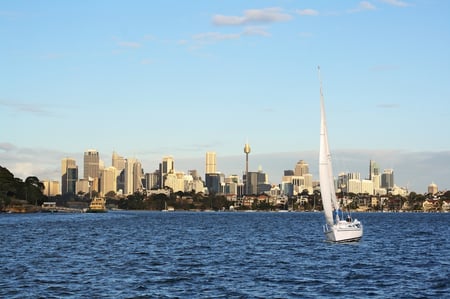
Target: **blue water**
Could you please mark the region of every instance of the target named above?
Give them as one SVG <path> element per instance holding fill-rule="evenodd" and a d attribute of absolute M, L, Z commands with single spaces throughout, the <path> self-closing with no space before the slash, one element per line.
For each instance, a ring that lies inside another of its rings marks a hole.
<path fill-rule="evenodd" d="M 111 212 L 103 214 L 0 214 L 0 298 L 331 298 L 450 298 L 450 214 L 398 213 L 369 213 L 352 215 L 364 223 L 365 233 L 361 242 L 350 244 L 334 244 L 326 242 L 322 233 L 323 215 L 319 213 L 241 213 L 175 212 L 171 213 L 153 212 Z"/>

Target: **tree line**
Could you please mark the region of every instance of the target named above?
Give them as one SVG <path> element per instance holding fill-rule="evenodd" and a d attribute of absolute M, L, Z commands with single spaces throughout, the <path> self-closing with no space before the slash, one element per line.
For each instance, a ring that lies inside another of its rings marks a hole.
<path fill-rule="evenodd" d="M 14 176 L 7 168 L 0 166 L 0 210 L 4 210 L 4 209 L 12 204 L 25 202 L 30 205 L 41 206 L 46 199 L 46 197 L 43 193 L 44 189 L 44 184 L 35 176 L 30 176 L 25 179 L 25 181 L 19 178 L 14 177 Z"/>

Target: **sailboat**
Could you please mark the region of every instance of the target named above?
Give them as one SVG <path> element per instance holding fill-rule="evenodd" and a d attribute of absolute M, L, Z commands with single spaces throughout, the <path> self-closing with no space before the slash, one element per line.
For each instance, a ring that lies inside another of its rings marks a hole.
<path fill-rule="evenodd" d="M 323 230 L 327 240 L 333 242 L 351 242 L 358 241 L 362 238 L 363 232 L 363 227 L 361 222 L 356 219 L 352 219 L 349 214 L 345 220 L 336 196 L 332 166 L 331 156 L 328 141 L 327 129 L 325 113 L 324 100 L 322 89 L 322 82 L 320 78 L 320 67 L 318 67 L 320 83 L 321 126 L 320 133 L 319 177 L 323 207 L 326 223 L 323 227 Z"/>

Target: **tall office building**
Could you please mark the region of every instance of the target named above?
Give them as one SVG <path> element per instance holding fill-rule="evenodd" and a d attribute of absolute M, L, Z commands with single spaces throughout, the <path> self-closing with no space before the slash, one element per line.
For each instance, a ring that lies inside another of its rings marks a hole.
<path fill-rule="evenodd" d="M 105 196 L 108 192 L 112 191 L 116 192 L 117 190 L 117 170 L 115 167 L 111 166 L 112 167 L 105 168 L 100 171 L 100 194 L 101 196 Z"/>
<path fill-rule="evenodd" d="M 140 161 L 136 160 L 133 166 L 133 187 L 134 191 L 141 190 L 144 188 L 143 179 L 145 179 L 143 169 L 142 170 L 142 165 Z"/>
<path fill-rule="evenodd" d="M 166 178 L 167 174 L 175 172 L 174 171 L 174 160 L 172 156 L 164 156 L 163 159 L 162 163 L 160 163 L 160 169 L 159 169 L 161 177 L 160 180 L 160 188 L 163 188 L 164 186 L 165 176 Z"/>
<path fill-rule="evenodd" d="M 358 172 L 355 172 L 351 173 L 347 173 L 347 177 L 350 181 L 350 179 L 361 180 L 361 174 Z"/>
<path fill-rule="evenodd" d="M 43 194 L 49 197 L 58 195 L 59 193 L 60 195 L 60 182 L 58 181 L 54 181 L 44 180 L 46 181 L 42 181 L 44 188 Z"/>
<path fill-rule="evenodd" d="M 361 193 L 365 193 L 370 195 L 374 195 L 374 189 L 375 191 L 374 185 L 372 180 L 361 180 Z"/>
<path fill-rule="evenodd" d="M 390 190 L 394 187 L 394 173 L 393 169 L 385 169 L 383 173 L 381 175 L 381 187 L 384 188 L 389 191 Z"/>
<path fill-rule="evenodd" d="M 270 191 L 270 184 L 267 183 L 267 174 L 265 173 L 261 170 L 257 171 L 259 172 L 248 172 L 248 177 L 246 177 L 247 181 L 247 195 L 251 194 L 256 195 L 268 190 L 269 189 Z"/>
<path fill-rule="evenodd" d="M 124 174 L 124 188 L 123 192 L 125 195 L 129 195 L 139 190 L 142 190 L 144 186 L 143 181 L 144 175 L 141 163 L 137 159 L 131 158 L 126 159 Z"/>
<path fill-rule="evenodd" d="M 167 157 L 163 157 L 162 166 L 162 174 L 164 175 L 170 173 L 174 171 L 174 161 L 173 157 L 169 156 L 165 156 Z"/>
<path fill-rule="evenodd" d="M 371 180 L 376 176 L 380 175 L 379 167 L 377 163 L 375 161 L 371 160 L 370 159 L 369 168 L 369 179 Z"/>
<path fill-rule="evenodd" d="M 200 176 L 198 175 L 198 171 L 194 169 L 190 169 L 192 170 L 188 170 L 188 174 L 192 176 L 194 180 L 201 180 Z"/>
<path fill-rule="evenodd" d="M 214 152 L 207 152 L 206 155 L 206 167 L 205 174 L 211 174 L 216 173 L 216 153 Z"/>
<path fill-rule="evenodd" d="M 428 193 L 432 195 L 436 195 L 434 194 L 438 193 L 438 186 L 434 183 L 430 183 L 432 184 L 428 185 Z"/>
<path fill-rule="evenodd" d="M 349 181 L 348 175 L 344 173 L 340 173 L 336 182 L 337 191 L 338 190 L 340 190 L 340 192 L 347 193 L 348 191 L 348 179 Z"/>
<path fill-rule="evenodd" d="M 212 194 L 222 193 L 222 185 L 224 182 L 224 175 L 219 173 L 206 173 L 205 176 L 205 183 L 209 193 Z"/>
<path fill-rule="evenodd" d="M 304 160 L 300 160 L 296 165 L 294 171 L 294 175 L 297 176 L 304 176 L 304 175 L 309 173 L 309 166 Z"/>
<path fill-rule="evenodd" d="M 159 174 L 159 170 L 154 171 L 156 172 L 150 173 L 146 173 L 145 176 L 145 188 L 148 190 L 154 189 L 158 188 L 159 184 L 158 184 L 160 176 Z"/>
<path fill-rule="evenodd" d="M 65 194 L 69 193 L 72 194 L 76 194 L 76 183 L 78 179 L 78 167 L 75 160 L 71 158 L 64 158 L 61 162 L 61 194 Z"/>
<path fill-rule="evenodd" d="M 91 150 L 87 150 L 84 154 L 84 176 L 82 176 L 86 179 L 93 178 L 98 178 L 99 176 L 99 169 L 100 163 L 99 154 L 96 150 L 90 149 Z"/>
<path fill-rule="evenodd" d="M 124 157 L 120 156 L 114 151 L 113 150 L 112 159 L 112 163 L 111 165 L 117 169 L 119 173 L 125 168 L 125 164 L 126 160 Z"/>

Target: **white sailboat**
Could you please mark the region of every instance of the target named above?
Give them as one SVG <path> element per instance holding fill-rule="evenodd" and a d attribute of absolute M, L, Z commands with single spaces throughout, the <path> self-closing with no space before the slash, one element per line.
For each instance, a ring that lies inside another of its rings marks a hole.
<path fill-rule="evenodd" d="M 345 220 L 342 211 L 340 211 L 339 203 L 336 196 L 330 151 L 328 141 L 324 102 L 324 99 L 322 89 L 322 82 L 320 78 L 320 66 L 319 69 L 321 113 L 320 146 L 319 169 L 320 188 L 326 223 L 323 227 L 324 232 L 327 240 L 333 242 L 349 242 L 358 241 L 362 238 L 363 232 L 363 227 L 361 222 L 356 219 L 352 219 L 349 214 Z"/>

